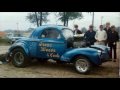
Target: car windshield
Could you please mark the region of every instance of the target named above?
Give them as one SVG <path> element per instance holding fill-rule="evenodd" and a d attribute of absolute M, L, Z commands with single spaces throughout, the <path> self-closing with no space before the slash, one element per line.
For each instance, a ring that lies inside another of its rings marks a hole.
<path fill-rule="evenodd" d="M 74 35 L 72 30 L 67 28 L 66 28 L 62 30 L 63 35 L 65 38 L 66 39 L 73 38 Z"/>

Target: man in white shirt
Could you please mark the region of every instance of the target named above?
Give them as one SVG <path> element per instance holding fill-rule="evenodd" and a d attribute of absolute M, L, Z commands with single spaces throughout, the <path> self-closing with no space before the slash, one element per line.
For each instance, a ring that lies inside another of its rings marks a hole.
<path fill-rule="evenodd" d="M 103 25 L 100 25 L 99 29 L 100 28 L 96 33 L 95 38 L 97 41 L 96 45 L 97 44 L 102 45 L 105 45 L 105 41 L 107 40 L 107 34 L 105 30 L 103 30 Z"/>

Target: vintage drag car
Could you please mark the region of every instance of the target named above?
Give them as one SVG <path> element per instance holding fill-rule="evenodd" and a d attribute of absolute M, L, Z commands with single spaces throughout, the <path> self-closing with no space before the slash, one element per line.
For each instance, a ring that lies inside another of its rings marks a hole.
<path fill-rule="evenodd" d="M 100 65 L 104 62 L 108 61 L 109 59 L 109 48 L 105 46 L 97 45 L 95 47 L 95 45 L 88 47 L 75 47 L 74 44 L 74 38 L 73 31 L 67 27 L 60 25 L 44 25 L 35 29 L 32 33 L 29 38 L 26 38 L 18 40 L 10 47 L 8 52 L 7 59 L 7 60 L 11 60 L 12 64 L 17 67 L 24 67 L 29 64 L 30 61 L 34 58 L 38 59 L 39 60 L 45 60 L 52 59 L 56 61 L 70 63 L 74 64 L 75 69 L 80 73 L 84 74 L 89 72 L 90 71 L 92 66 L 95 65 Z"/>

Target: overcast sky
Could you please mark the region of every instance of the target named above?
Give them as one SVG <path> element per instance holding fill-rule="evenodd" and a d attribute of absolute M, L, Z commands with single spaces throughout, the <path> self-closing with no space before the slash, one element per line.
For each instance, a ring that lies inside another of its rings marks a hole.
<path fill-rule="evenodd" d="M 36 26 L 29 22 L 26 18 L 26 16 L 31 12 L 0 12 L 0 31 L 6 30 L 9 29 L 17 29 L 17 23 L 19 23 L 18 26 L 19 29 L 22 30 L 27 30 L 29 28 L 36 27 Z M 103 24 L 107 22 L 111 22 L 111 24 L 118 26 L 120 26 L 120 12 L 95 12 L 95 25 L 97 29 L 98 27 L 101 23 L 101 18 L 103 15 Z M 72 30 L 73 29 L 73 25 L 76 24 L 78 24 L 80 29 L 82 28 L 80 27 L 84 27 L 89 28 L 87 27 L 91 24 L 92 20 L 92 15 L 89 14 L 85 12 L 83 14 L 84 18 L 79 20 L 73 20 L 69 22 L 69 26 Z M 51 14 L 47 17 L 51 20 L 46 24 L 63 24 L 59 21 L 57 21 L 57 19 L 54 14 Z"/>

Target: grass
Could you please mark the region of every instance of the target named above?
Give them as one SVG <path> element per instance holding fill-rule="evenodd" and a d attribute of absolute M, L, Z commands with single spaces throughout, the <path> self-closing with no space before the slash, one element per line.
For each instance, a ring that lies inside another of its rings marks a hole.
<path fill-rule="evenodd" d="M 0 38 L 0 45 L 10 45 L 9 40 L 10 39 L 6 39 Z"/>

